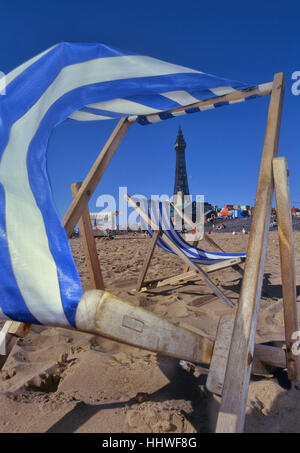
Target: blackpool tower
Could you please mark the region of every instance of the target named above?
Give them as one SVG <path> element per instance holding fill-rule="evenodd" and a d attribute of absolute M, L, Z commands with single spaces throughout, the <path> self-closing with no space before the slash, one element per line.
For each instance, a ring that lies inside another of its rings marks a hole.
<path fill-rule="evenodd" d="M 186 142 L 185 141 L 182 132 L 181 127 L 179 126 L 177 138 L 175 143 L 176 157 L 175 183 L 174 184 L 174 195 L 181 191 L 182 196 L 189 195 L 189 191 L 187 175 L 185 155 Z"/>

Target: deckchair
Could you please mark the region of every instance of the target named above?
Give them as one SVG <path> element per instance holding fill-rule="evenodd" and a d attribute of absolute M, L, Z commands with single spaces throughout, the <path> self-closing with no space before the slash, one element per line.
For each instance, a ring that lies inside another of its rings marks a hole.
<path fill-rule="evenodd" d="M 136 210 L 140 215 L 145 224 L 143 228 L 148 232 L 152 239 L 144 263 L 143 267 L 140 273 L 136 287 L 136 291 L 140 291 L 144 287 L 155 287 L 173 284 L 179 284 L 196 277 L 201 278 L 199 271 L 200 265 L 202 270 L 205 274 L 228 267 L 236 266 L 245 260 L 247 254 L 241 253 L 209 252 L 194 246 L 185 241 L 179 231 L 175 229 L 173 222 L 170 216 L 170 202 L 166 201 L 162 203 L 151 203 L 147 213 L 135 203 L 133 199 L 127 196 L 127 200 Z M 192 271 L 163 279 L 158 279 L 150 281 L 145 281 L 145 277 L 156 245 L 163 251 L 177 255 L 181 257 L 185 256 L 185 262 L 190 266 L 196 265 Z M 228 301 L 221 298 L 228 305 L 233 306 Z M 212 288 L 210 280 L 209 285 L 214 292 L 215 288 Z M 181 254 L 177 253 L 180 249 Z"/>
<path fill-rule="evenodd" d="M 124 195 L 128 202 L 137 211 L 145 225 L 141 229 L 146 229 L 152 238 L 137 284 L 136 289 L 138 292 L 143 286 L 145 277 L 156 245 L 164 251 L 175 254 L 193 269 L 193 271 L 184 275 L 173 277 L 163 280 L 163 284 L 174 284 L 197 276 L 203 279 L 206 283 L 219 298 L 229 306 L 233 308 L 233 303 L 212 281 L 206 273 L 219 269 L 232 266 L 241 263 L 246 257 L 246 253 L 231 253 L 209 252 L 193 246 L 186 242 L 175 228 L 169 213 L 170 202 L 147 204 L 147 210 L 142 208 L 129 196 Z M 159 286 L 163 285 L 159 279 L 145 284 L 147 285 L 153 283 Z"/>
<path fill-rule="evenodd" d="M 230 350 L 226 367 L 223 393 L 216 431 L 221 432 L 241 431 L 243 427 L 250 374 L 255 356 L 254 344 L 266 253 L 266 248 L 274 182 L 276 187 L 283 290 L 284 312 L 287 344 L 284 361 L 287 365 L 290 379 L 299 380 L 299 355 L 293 353 L 292 334 L 298 332 L 295 274 L 286 163 L 280 159 L 275 159 L 277 154 L 284 92 L 284 75 L 278 72 L 271 83 L 252 85 L 222 78 L 141 55 L 136 55 L 103 45 L 83 43 L 61 43 L 39 54 L 6 75 L 6 94 L 0 97 L 0 317 L 7 322 L 0 335 L 1 354 L 0 369 L 19 335 L 25 335 L 31 324 L 50 325 L 89 332 L 157 352 L 202 363 L 210 361 L 213 344 L 206 338 L 175 325 L 139 307 L 127 303 L 99 288 L 103 287 L 100 273 L 97 280 L 92 278 L 100 267 L 88 211 L 88 204 L 118 147 L 132 124 L 152 124 L 159 121 L 249 100 L 257 97 L 271 95 L 268 119 L 244 275 L 234 327 L 230 335 Z M 118 123 L 83 182 L 74 195 L 74 199 L 61 222 L 55 208 L 46 169 L 47 142 L 53 128 L 67 119 L 81 121 L 119 119 Z M 68 242 L 78 221 L 82 226 L 86 260 L 90 263 L 92 289 L 84 294 Z M 153 237 L 160 237 L 193 269 L 198 271 L 206 283 L 227 303 L 232 303 L 211 281 L 201 266 L 195 263 L 163 232 L 155 231 Z"/>

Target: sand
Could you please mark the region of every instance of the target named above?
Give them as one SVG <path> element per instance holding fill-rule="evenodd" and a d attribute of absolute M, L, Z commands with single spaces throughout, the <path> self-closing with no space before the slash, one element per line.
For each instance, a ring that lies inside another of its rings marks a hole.
<path fill-rule="evenodd" d="M 199 367 L 193 372 L 184 370 L 177 360 L 113 342 L 103 338 L 64 329 L 34 326 L 26 338 L 18 342 L 0 375 L 0 432 L 44 432 L 127 433 L 135 432 L 158 433 L 198 433 L 213 432 L 220 399 L 207 391 L 205 385 L 207 369 Z M 232 309 L 228 308 L 214 296 L 210 290 L 199 282 L 137 294 L 133 291 L 150 239 L 141 236 L 123 235 L 111 240 L 97 238 L 97 246 L 107 289 L 127 300 L 173 322 L 183 322 L 198 328 L 207 336 L 215 335 L 220 316 L 232 313 Z M 300 432 L 300 387 L 289 384 L 284 369 L 271 378 L 252 377 L 249 390 L 245 428 L 245 432 Z M 261 342 L 284 339 L 284 333 L 278 238 L 278 231 L 270 231 L 265 272 L 268 279 L 268 294 L 262 295 L 256 341 Z M 147 278 L 155 278 L 177 274 L 183 270 L 182 262 L 178 258 L 157 249 L 154 254 Z M 222 287 L 228 296 L 237 304 L 240 290 L 240 275 L 231 268 L 211 274 L 215 282 Z M 247 251 L 248 235 L 226 233 L 216 233 L 211 235 L 226 251 Z M 80 239 L 72 239 L 71 245 L 84 289 L 89 289 L 89 280 Z M 294 231 L 296 268 L 300 269 L 300 231 Z M 203 248 L 211 249 L 204 241 Z"/>

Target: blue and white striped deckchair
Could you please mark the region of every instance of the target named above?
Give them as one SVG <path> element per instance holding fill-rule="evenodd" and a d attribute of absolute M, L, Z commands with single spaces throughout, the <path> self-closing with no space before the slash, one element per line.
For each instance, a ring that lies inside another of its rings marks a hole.
<path fill-rule="evenodd" d="M 230 253 L 208 252 L 193 246 L 186 242 L 175 228 L 170 215 L 170 202 L 143 202 L 142 205 L 132 198 L 127 195 L 125 197 L 130 205 L 135 209 L 140 216 L 142 229 L 146 230 L 152 238 L 148 252 L 145 258 L 143 267 L 140 272 L 136 287 L 136 291 L 140 291 L 144 286 L 148 287 L 168 285 L 170 283 L 174 284 L 185 281 L 202 273 L 201 277 L 218 297 L 229 306 L 233 306 L 232 302 L 228 298 L 213 282 L 206 273 L 228 267 L 232 267 L 243 275 L 243 271 L 239 265 L 247 255 L 243 253 Z M 181 259 L 194 270 L 190 273 L 186 273 L 162 279 L 158 279 L 145 282 L 145 278 L 156 244 L 165 251 L 178 255 Z M 205 265 L 205 269 L 200 266 Z M 219 247 L 213 242 L 215 246 Z"/>
<path fill-rule="evenodd" d="M 99 44 L 77 43 L 61 43 L 41 53 L 10 72 L 5 78 L 6 88 L 0 95 L 0 318 L 32 323 L 76 328 L 76 312 L 82 293 L 81 283 L 71 252 L 66 234 L 55 208 L 46 168 L 46 155 L 48 139 L 54 127 L 66 120 L 87 121 L 127 118 L 131 122 L 147 124 L 189 113 L 205 110 L 267 94 L 272 91 L 272 84 L 254 85 L 226 79 L 152 58 L 123 51 Z M 198 253 L 191 249 L 188 253 Z M 207 259 L 214 255 L 208 254 Z"/>
<path fill-rule="evenodd" d="M 226 260 L 230 260 L 234 258 L 240 258 L 244 259 L 247 255 L 244 253 L 231 253 L 209 252 L 193 246 L 184 240 L 179 231 L 175 229 L 172 219 L 170 217 L 169 202 L 165 202 L 163 203 L 152 203 L 149 212 L 149 216 L 164 232 L 185 254 L 188 257 L 194 262 L 205 265 L 209 265 Z M 164 251 L 176 254 L 165 242 L 160 236 L 156 244 Z M 152 237 L 153 230 L 148 226 L 147 231 Z"/>

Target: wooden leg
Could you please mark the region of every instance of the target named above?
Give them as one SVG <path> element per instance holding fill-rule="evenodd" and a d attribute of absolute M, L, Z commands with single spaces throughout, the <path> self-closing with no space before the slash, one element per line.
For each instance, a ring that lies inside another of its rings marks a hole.
<path fill-rule="evenodd" d="M 199 241 L 197 240 L 195 241 L 193 241 L 192 246 L 194 247 L 198 247 Z M 190 268 L 190 267 L 189 265 L 185 266 L 184 271 L 184 272 L 188 272 Z"/>
<path fill-rule="evenodd" d="M 217 423 L 216 432 L 242 432 L 243 430 L 253 354 L 258 313 L 260 301 L 265 260 L 273 192 L 273 182 L 272 159 L 277 156 L 284 90 L 284 75 L 280 73 L 275 75 L 270 103 L 267 126 L 258 183 L 254 214 L 250 234 L 243 281 L 233 332 L 225 377 L 223 395 Z"/>
<path fill-rule="evenodd" d="M 96 289 L 104 289 L 104 284 L 100 265 L 94 236 L 89 213 L 88 204 L 85 208 L 79 221 L 80 236 L 82 240 L 83 247 L 86 260 L 87 266 L 91 281 L 91 288 Z M 82 184 L 83 183 L 75 183 L 71 185 L 73 197 L 75 198 Z"/>
<path fill-rule="evenodd" d="M 108 166 L 112 158 L 125 135 L 129 128 L 130 124 L 126 118 L 122 118 L 119 122 L 103 149 L 96 160 L 89 173 L 82 184 L 82 185 L 76 196 L 70 206 L 63 219 L 63 224 L 69 237 L 71 235 L 95 189 Z"/>
<path fill-rule="evenodd" d="M 151 261 L 155 248 L 156 245 L 161 232 L 160 230 L 155 230 L 151 239 L 150 245 L 146 255 L 145 260 L 143 264 L 143 267 L 139 275 L 136 287 L 136 291 L 139 292 L 141 289 L 143 285 L 145 277 Z"/>
<path fill-rule="evenodd" d="M 299 355 L 292 354 L 292 334 L 299 330 L 298 326 L 296 284 L 295 269 L 291 208 L 288 180 L 287 162 L 285 158 L 277 158 L 273 160 L 273 168 L 275 189 L 277 209 L 279 239 L 281 264 L 284 316 L 288 375 L 289 379 L 293 381 L 299 381 L 300 361 Z"/>

